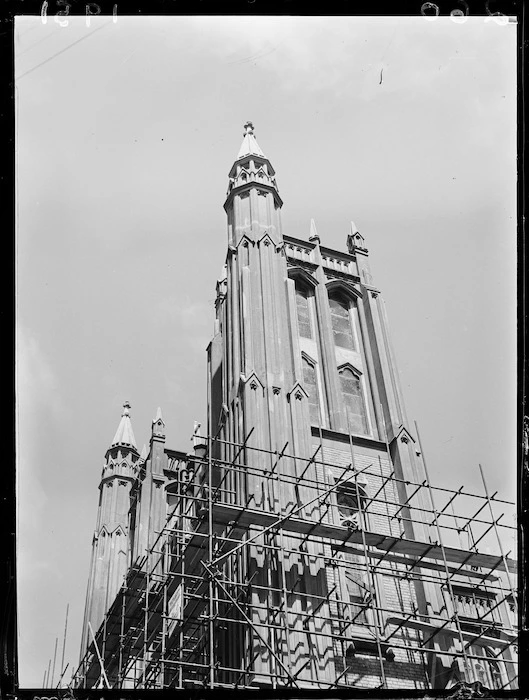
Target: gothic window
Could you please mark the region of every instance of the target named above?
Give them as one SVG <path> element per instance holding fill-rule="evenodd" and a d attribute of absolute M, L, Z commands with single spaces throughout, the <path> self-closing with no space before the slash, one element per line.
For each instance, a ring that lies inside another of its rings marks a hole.
<path fill-rule="evenodd" d="M 354 555 L 346 555 L 346 561 L 351 565 L 346 568 L 345 573 L 346 594 L 345 599 L 350 605 L 349 618 L 353 625 L 365 625 L 373 622 L 369 614 L 368 609 L 373 597 L 373 593 L 370 586 L 367 582 L 364 568 L 366 564 L 361 557 Z M 336 491 L 336 499 L 338 511 L 338 521 L 340 525 L 349 527 L 352 531 L 365 527 L 366 519 L 364 510 L 365 498 L 365 493 L 362 488 L 353 483 L 347 483 L 339 486 Z"/>
<path fill-rule="evenodd" d="M 473 659 L 473 663 L 476 680 L 479 680 L 486 687 L 490 689 L 501 689 L 505 683 L 503 679 L 500 664 L 495 658 L 493 651 L 490 648 L 476 645 L 472 645 L 469 650 L 472 656 L 482 656 L 482 659 Z"/>
<path fill-rule="evenodd" d="M 355 622 L 352 624 L 363 625 L 369 624 L 367 613 L 367 607 L 370 601 L 371 595 L 369 590 L 365 583 L 365 578 L 360 570 L 347 569 L 345 573 L 348 598 L 351 605 L 351 620 Z"/>
<path fill-rule="evenodd" d="M 344 399 L 350 432 L 357 434 L 368 434 L 367 414 L 360 377 L 356 376 L 350 368 L 346 367 L 340 370 L 340 377 L 342 392 Z"/>
<path fill-rule="evenodd" d="M 302 359 L 303 369 L 303 377 L 304 387 L 309 397 L 309 408 L 311 424 L 320 425 L 321 421 L 320 412 L 320 403 L 316 368 L 314 364 L 310 362 L 307 358 L 303 357 Z"/>
<path fill-rule="evenodd" d="M 300 286 L 296 285 L 296 301 L 298 324 L 300 336 L 307 338 L 313 338 L 309 304 L 309 295 L 308 291 Z"/>
<path fill-rule="evenodd" d="M 340 525 L 346 525 L 358 528 L 359 526 L 359 510 L 358 501 L 356 493 L 348 490 L 340 489 L 337 493 L 337 502 L 340 521 Z"/>
<path fill-rule="evenodd" d="M 354 350 L 355 346 L 353 332 L 350 315 L 350 304 L 346 301 L 332 296 L 329 300 L 333 332 L 335 345 L 348 349 Z"/>

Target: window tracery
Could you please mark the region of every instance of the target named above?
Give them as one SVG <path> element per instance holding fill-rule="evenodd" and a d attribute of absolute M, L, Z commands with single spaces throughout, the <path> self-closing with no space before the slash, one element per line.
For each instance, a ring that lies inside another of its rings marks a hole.
<path fill-rule="evenodd" d="M 353 433 L 365 435 L 369 433 L 366 408 L 363 390 L 360 377 L 355 374 L 350 367 L 343 367 L 339 372 L 342 391 L 345 404 L 349 429 Z"/>
<path fill-rule="evenodd" d="M 337 346 L 352 350 L 356 350 L 354 339 L 353 331 L 350 314 L 350 303 L 338 297 L 333 296 L 329 300 L 334 341 Z"/>

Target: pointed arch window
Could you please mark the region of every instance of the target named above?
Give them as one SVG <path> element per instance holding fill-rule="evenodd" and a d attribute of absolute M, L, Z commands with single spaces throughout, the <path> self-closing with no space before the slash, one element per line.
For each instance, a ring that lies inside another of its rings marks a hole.
<path fill-rule="evenodd" d="M 339 370 L 342 392 L 345 404 L 349 427 L 352 433 L 365 435 L 369 433 L 366 408 L 361 379 L 348 365 Z"/>
<path fill-rule="evenodd" d="M 304 388 L 308 395 L 309 411 L 311 424 L 320 425 L 321 421 L 320 402 L 317 373 L 315 364 L 308 359 L 305 355 L 302 355 L 303 378 Z"/>
<path fill-rule="evenodd" d="M 310 294 L 308 289 L 304 285 L 296 284 L 295 290 L 297 315 L 299 332 L 300 336 L 311 339 L 313 338 L 313 330 L 310 310 L 309 299 Z"/>
<path fill-rule="evenodd" d="M 333 296 L 329 300 L 333 333 L 335 345 L 348 349 L 356 350 L 350 312 L 350 302 L 340 297 Z"/>
<path fill-rule="evenodd" d="M 504 689 L 505 681 L 501 666 L 504 664 L 499 663 L 494 653 L 489 647 L 479 646 L 477 644 L 470 647 L 470 653 L 474 656 L 481 656 L 483 659 L 474 659 L 473 661 L 476 678 L 485 686 L 492 689 Z"/>
<path fill-rule="evenodd" d="M 340 525 L 344 525 L 356 529 L 365 529 L 365 512 L 364 514 L 366 495 L 365 490 L 361 485 L 357 488 L 354 483 L 346 483 L 339 486 L 336 490 L 336 497 L 338 509 Z"/>

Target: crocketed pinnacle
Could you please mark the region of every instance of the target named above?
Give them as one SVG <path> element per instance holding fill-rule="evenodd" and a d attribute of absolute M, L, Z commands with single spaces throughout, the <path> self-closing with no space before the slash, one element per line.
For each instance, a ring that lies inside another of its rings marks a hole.
<path fill-rule="evenodd" d="M 245 131 L 243 141 L 236 160 L 238 160 L 248 155 L 257 155 L 263 157 L 265 157 L 255 138 L 253 130 L 254 130 L 253 124 L 251 121 L 247 121 L 244 126 Z"/>
<path fill-rule="evenodd" d="M 112 447 L 121 445 L 137 449 L 129 412 L 131 407 L 129 402 L 127 400 L 123 405 L 123 410 L 120 422 L 112 443 Z"/>

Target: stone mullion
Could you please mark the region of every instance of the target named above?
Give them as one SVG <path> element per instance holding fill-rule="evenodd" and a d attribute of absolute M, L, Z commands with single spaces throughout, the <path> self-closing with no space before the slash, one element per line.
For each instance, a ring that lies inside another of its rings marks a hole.
<path fill-rule="evenodd" d="M 297 619 L 296 629 L 303 648 L 307 651 L 303 657 L 295 659 L 300 667 L 305 663 L 307 654 L 312 653 L 307 647 L 309 639 L 317 651 L 313 658 L 313 662 L 307 665 L 299 676 L 299 680 L 312 680 L 316 665 L 318 677 L 323 681 L 332 682 L 334 668 L 332 642 L 330 637 L 318 636 L 318 632 L 330 633 L 330 624 L 322 620 L 310 619 L 307 626 L 302 622 L 306 616 L 310 614 L 312 608 L 318 606 L 321 600 L 318 596 L 325 596 L 328 590 L 325 569 L 317 560 L 310 562 L 310 557 L 320 557 L 323 553 L 323 543 L 307 542 L 305 548 L 305 554 L 298 557 L 299 575 L 303 576 L 305 599 L 305 605 L 300 599 L 298 609 L 301 614 Z M 289 396 L 292 430 L 293 454 L 309 459 L 312 449 L 310 429 L 308 398 L 304 391 L 295 386 Z M 301 503 L 311 503 L 296 516 L 318 523 L 320 516 L 320 504 L 314 500 L 317 494 L 317 486 L 299 484 L 298 491 Z M 316 479 L 316 469 L 313 464 L 308 470 L 305 477 L 314 483 Z M 300 459 L 295 467 L 298 475 L 306 469 L 306 460 Z M 319 608 L 318 616 L 325 617 L 326 603 Z M 297 543 L 293 540 L 286 545 L 294 549 Z"/>
<path fill-rule="evenodd" d="M 231 255 L 229 267 L 229 284 L 227 292 L 227 301 L 229 305 L 233 331 L 232 348 L 233 357 L 232 370 L 232 375 L 230 378 L 230 401 L 227 403 L 231 411 L 231 402 L 235 397 L 238 380 L 242 370 L 241 365 L 241 349 L 239 307 L 238 302 L 239 296 L 238 283 L 239 279 L 238 268 L 238 254 Z"/>
<path fill-rule="evenodd" d="M 241 330 L 241 338 L 243 346 L 244 368 L 244 374 L 246 375 L 254 368 L 254 357 L 252 339 L 252 314 L 250 313 L 252 297 L 251 282 L 251 274 L 249 266 L 242 267 L 241 282 L 242 311 Z"/>
<path fill-rule="evenodd" d="M 248 321 L 251 314 L 251 337 L 253 353 L 253 365 L 249 369 L 255 371 L 262 382 L 265 382 L 266 360 L 264 342 L 264 334 L 266 330 L 264 326 L 263 311 L 262 286 L 259 257 L 261 252 L 255 244 L 250 244 L 249 249 L 249 269 L 251 284 L 251 297 L 248 307 Z"/>
<path fill-rule="evenodd" d="M 367 367 L 368 385 L 374 410 L 377 427 L 378 437 L 381 441 L 385 439 L 386 433 L 382 412 L 381 400 L 379 392 L 375 369 L 373 365 L 371 344 L 367 324 L 363 297 L 357 300 L 358 315 L 360 326 L 361 346 Z"/>
<path fill-rule="evenodd" d="M 260 270 L 263 333 L 262 337 L 264 352 L 264 367 L 265 371 L 262 378 L 268 393 L 278 381 L 277 330 L 273 310 L 273 297 L 274 293 L 271 275 L 271 271 L 270 250 L 272 246 L 269 239 L 266 238 L 258 243 Z"/>
<path fill-rule="evenodd" d="M 299 330 L 297 318 L 297 312 L 295 294 L 295 281 L 287 277 L 286 284 L 287 297 L 289 316 L 288 323 L 289 323 L 291 343 L 291 349 L 293 357 L 293 369 L 294 371 L 293 382 L 303 383 L 303 370 L 300 345 L 299 340 Z"/>
<path fill-rule="evenodd" d="M 326 279 L 323 268 L 320 263 L 315 273 L 319 283 L 315 289 L 315 296 L 319 326 L 320 344 L 322 357 L 321 358 L 326 397 L 329 414 L 330 429 L 348 433 L 348 427 L 344 407 L 338 371 L 328 294 L 325 284 Z"/>
<path fill-rule="evenodd" d="M 378 296 L 378 292 L 371 291 L 367 291 L 367 303 L 365 307 L 367 322 L 371 321 L 375 343 L 375 347 L 372 346 L 373 355 L 378 356 L 380 371 L 380 377 L 382 381 L 379 384 L 379 390 L 382 389 L 385 399 L 384 403 L 386 428 L 388 433 L 388 440 L 391 440 L 395 433 L 401 423 L 401 419 L 396 400 L 388 356 L 381 325 L 378 306 L 374 297 Z"/>
<path fill-rule="evenodd" d="M 380 321 L 380 325 L 384 342 L 384 346 L 386 351 L 393 391 L 395 396 L 395 401 L 401 424 L 407 425 L 407 418 L 402 395 L 396 362 L 395 361 L 394 354 L 390 339 L 387 319 L 384 302 L 379 294 L 375 299 L 375 304 L 377 308 Z"/>

